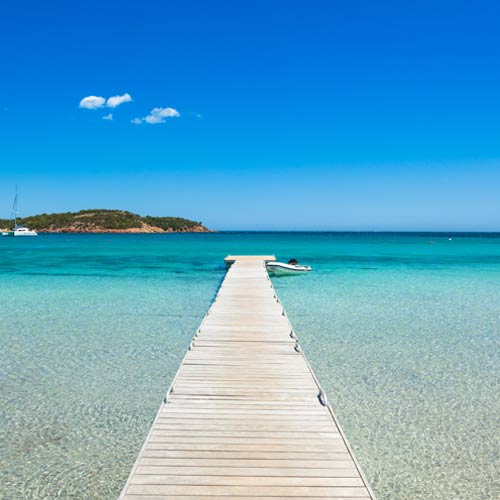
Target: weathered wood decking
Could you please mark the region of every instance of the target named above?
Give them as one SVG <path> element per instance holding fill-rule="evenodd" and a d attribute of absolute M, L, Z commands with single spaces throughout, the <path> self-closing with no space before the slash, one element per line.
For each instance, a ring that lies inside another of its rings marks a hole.
<path fill-rule="evenodd" d="M 120 500 L 193 500 L 226 499 L 240 500 L 252 497 L 264 500 L 289 498 L 298 499 L 329 499 L 370 500 L 373 496 L 324 396 L 318 383 L 297 343 L 289 322 L 267 275 L 263 257 L 259 259 L 237 259 L 230 268 L 214 302 L 199 328 L 162 405 L 121 495 Z"/>

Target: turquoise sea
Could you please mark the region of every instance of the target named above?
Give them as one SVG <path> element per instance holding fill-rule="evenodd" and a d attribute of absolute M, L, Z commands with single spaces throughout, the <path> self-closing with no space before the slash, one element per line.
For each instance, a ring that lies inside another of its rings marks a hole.
<path fill-rule="evenodd" d="M 276 278 L 272 279 L 309 359 L 379 500 L 499 500 L 500 488 L 500 235 L 351 233 L 218 233 L 208 234 L 136 235 L 41 235 L 37 238 L 0 238 L 0 499 L 116 500 L 159 405 L 196 328 L 205 313 L 225 273 L 223 258 L 227 253 L 274 254 L 281 260 L 294 257 L 315 268 L 309 276 Z"/>

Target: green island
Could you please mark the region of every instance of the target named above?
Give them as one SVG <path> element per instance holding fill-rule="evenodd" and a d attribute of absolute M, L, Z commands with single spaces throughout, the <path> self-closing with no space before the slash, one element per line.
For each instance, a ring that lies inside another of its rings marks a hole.
<path fill-rule="evenodd" d="M 203 232 L 211 232 L 202 223 L 183 218 L 173 217 L 141 216 L 128 211 L 104 209 L 90 209 L 77 212 L 42 214 L 17 219 L 17 224 L 26 226 L 39 232 L 56 233 L 100 233 L 104 232 L 123 233 Z M 12 221 L 7 219 L 0 219 L 0 228 L 9 229 L 12 225 Z"/>

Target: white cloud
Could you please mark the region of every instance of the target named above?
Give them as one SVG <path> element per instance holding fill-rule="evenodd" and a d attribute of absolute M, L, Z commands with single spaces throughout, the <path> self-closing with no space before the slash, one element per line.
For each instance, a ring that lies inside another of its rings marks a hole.
<path fill-rule="evenodd" d="M 109 113 L 109 114 L 102 117 L 103 120 L 113 120 L 113 116 L 112 113 Z"/>
<path fill-rule="evenodd" d="M 166 118 L 180 117 L 180 113 L 176 109 L 168 107 L 166 108 L 161 108 L 153 108 L 148 116 L 142 119 L 149 124 L 153 124 L 164 123 Z"/>
<path fill-rule="evenodd" d="M 180 113 L 175 109 L 170 107 L 164 108 L 156 107 L 158 108 L 153 108 L 148 116 L 141 118 L 137 117 L 131 120 L 131 123 L 138 125 L 144 122 L 151 124 L 155 124 L 164 123 L 166 120 L 166 118 L 175 118 L 180 117 Z"/>
<path fill-rule="evenodd" d="M 124 93 L 126 94 L 113 96 L 108 98 L 106 102 L 106 106 L 110 108 L 115 108 L 121 104 L 124 103 L 133 101 L 132 100 L 130 94 L 126 93 Z"/>
<path fill-rule="evenodd" d="M 85 97 L 80 101 L 79 106 L 80 108 L 89 109 L 96 109 L 106 107 L 111 108 L 115 108 L 124 103 L 133 101 L 129 93 L 124 93 L 126 94 L 112 96 L 107 99 L 103 97 L 99 96 L 93 96 L 93 95 Z"/>
<path fill-rule="evenodd" d="M 93 109 L 102 108 L 106 102 L 105 98 L 97 96 L 89 96 L 82 98 L 79 104 L 80 109 L 81 108 L 89 109 Z"/>

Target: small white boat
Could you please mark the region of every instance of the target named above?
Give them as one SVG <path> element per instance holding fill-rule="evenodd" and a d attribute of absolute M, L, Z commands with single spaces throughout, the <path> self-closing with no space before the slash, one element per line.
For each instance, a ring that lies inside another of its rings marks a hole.
<path fill-rule="evenodd" d="M 296 260 L 293 259 L 287 263 L 277 262 L 269 262 L 265 265 L 268 271 L 276 276 L 291 275 L 295 275 L 304 274 L 309 272 L 313 269 L 309 266 L 303 265 L 299 265 Z"/>
<path fill-rule="evenodd" d="M 17 224 L 18 210 L 18 200 L 17 185 L 16 187 L 16 191 L 13 206 L 12 212 L 13 228 L 7 231 L 3 231 L 1 234 L 5 237 L 32 236 L 38 236 L 37 232 L 26 227 L 21 225 Z"/>

